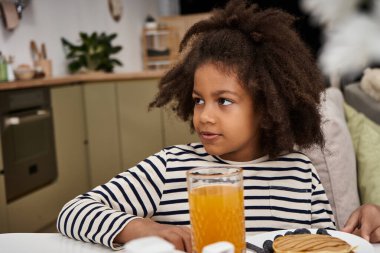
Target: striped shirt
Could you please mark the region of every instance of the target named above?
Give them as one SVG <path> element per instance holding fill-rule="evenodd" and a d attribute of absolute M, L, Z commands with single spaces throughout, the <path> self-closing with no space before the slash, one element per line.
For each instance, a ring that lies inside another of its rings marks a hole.
<path fill-rule="evenodd" d="M 113 241 L 117 234 L 133 219 L 139 217 L 146 217 L 163 224 L 182 225 L 190 225 L 188 198 L 186 180 L 186 171 L 194 167 L 217 166 L 223 165 L 243 167 L 244 185 L 245 222 L 247 235 L 283 229 L 300 228 L 328 228 L 335 229 L 333 214 L 320 180 L 309 158 L 303 154 L 295 152 L 269 160 L 267 156 L 248 162 L 237 162 L 227 161 L 207 153 L 201 143 L 186 144 L 166 148 L 126 171 L 118 175 L 105 184 L 101 185 L 86 193 L 77 197 L 66 204 L 60 212 L 57 223 L 58 230 L 66 236 L 87 242 L 99 243 L 115 249 L 119 247 Z"/>

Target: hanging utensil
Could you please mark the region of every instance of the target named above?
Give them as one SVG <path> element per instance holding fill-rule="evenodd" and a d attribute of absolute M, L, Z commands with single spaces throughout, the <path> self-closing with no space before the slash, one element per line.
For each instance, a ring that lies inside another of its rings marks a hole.
<path fill-rule="evenodd" d="M 1 15 L 3 18 L 4 25 L 6 29 L 11 30 L 15 29 L 18 25 L 19 21 L 19 17 L 17 12 L 16 7 L 12 2 L 6 1 L 0 1 L 0 7 Z"/>
<path fill-rule="evenodd" d="M 22 18 L 22 14 L 24 10 L 28 5 L 30 1 L 31 0 L 17 0 L 15 3 L 16 8 L 18 15 L 20 19 Z"/>
<path fill-rule="evenodd" d="M 122 1 L 120 0 L 108 0 L 108 4 L 110 13 L 114 20 L 118 22 L 120 20 L 122 13 Z"/>

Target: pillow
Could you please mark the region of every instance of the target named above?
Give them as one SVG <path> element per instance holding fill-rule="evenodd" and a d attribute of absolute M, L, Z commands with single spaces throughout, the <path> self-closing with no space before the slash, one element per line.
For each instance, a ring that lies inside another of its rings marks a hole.
<path fill-rule="evenodd" d="M 336 88 L 328 88 L 326 91 L 326 97 L 322 99 L 321 107 L 322 121 L 322 128 L 325 139 L 325 147 L 322 151 L 320 147 L 316 147 L 306 150 L 302 150 L 311 160 L 318 173 L 334 213 L 336 224 L 338 228 L 342 228 L 350 215 L 360 205 L 359 196 L 357 185 L 357 176 L 355 152 L 349 131 L 346 122 L 344 112 L 344 103 L 343 96 L 340 90 Z"/>
<path fill-rule="evenodd" d="M 345 109 L 349 129 L 351 133 L 356 153 L 358 165 L 358 183 L 361 201 L 363 203 L 370 203 L 380 205 L 380 131 L 380 127 L 365 116 L 346 104 L 344 107 Z"/>

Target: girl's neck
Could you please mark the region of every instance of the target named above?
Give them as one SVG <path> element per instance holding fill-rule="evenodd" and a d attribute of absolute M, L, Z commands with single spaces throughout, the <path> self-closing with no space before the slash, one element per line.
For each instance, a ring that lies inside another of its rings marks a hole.
<path fill-rule="evenodd" d="M 269 159 L 269 156 L 264 154 L 263 155 L 256 157 L 253 158 L 249 160 L 240 161 L 236 161 L 236 159 L 232 160 L 226 159 L 222 157 L 218 156 L 215 156 L 219 159 L 232 165 L 237 165 L 251 163 L 256 163 L 265 161 Z"/>
<path fill-rule="evenodd" d="M 257 147 L 257 144 L 255 148 L 250 152 L 245 154 L 235 154 L 231 153 L 225 154 L 219 156 L 221 159 L 233 162 L 247 162 L 255 160 L 260 158 L 266 155 L 262 150 Z"/>

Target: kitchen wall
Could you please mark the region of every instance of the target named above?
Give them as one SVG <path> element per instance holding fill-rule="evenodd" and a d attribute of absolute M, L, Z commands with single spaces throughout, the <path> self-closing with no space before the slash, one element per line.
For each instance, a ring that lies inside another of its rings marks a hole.
<path fill-rule="evenodd" d="M 116 57 L 123 62 L 123 66 L 115 69 L 116 72 L 127 71 L 137 71 L 142 70 L 142 65 L 140 39 L 142 27 L 146 16 L 150 14 L 157 18 L 159 8 L 157 0 L 122 0 L 123 10 L 122 16 L 120 22 L 115 22 L 112 18 L 109 12 L 107 0 L 31 0 L 24 12 L 18 27 L 12 31 L 7 31 L 1 23 L 0 29 L 0 50 L 6 55 L 15 55 L 15 60 L 14 67 L 22 63 L 32 64 L 31 55 L 29 45 L 31 39 L 33 39 L 39 44 L 45 42 L 46 44 L 48 57 L 53 60 L 53 76 L 61 76 L 66 74 L 66 62 L 60 38 L 64 37 L 73 42 L 77 42 L 79 38 L 79 31 L 90 32 L 115 32 L 119 35 L 114 41 L 114 45 L 122 45 L 123 49 Z"/>

